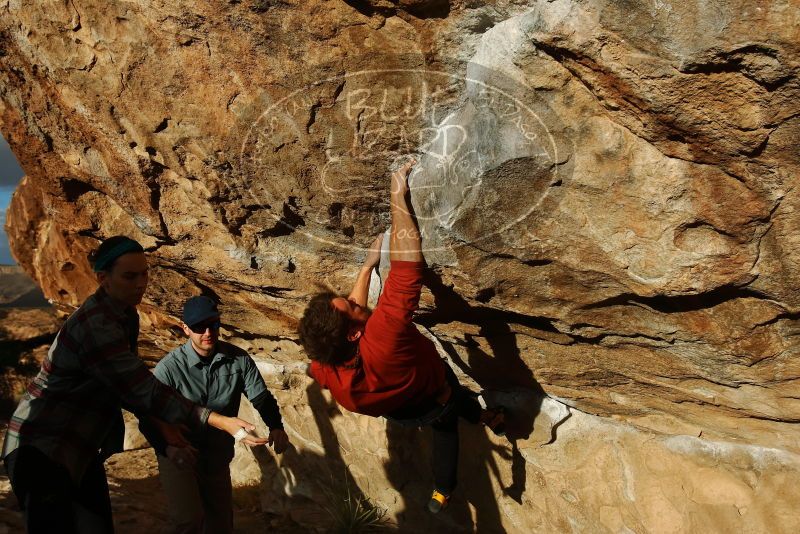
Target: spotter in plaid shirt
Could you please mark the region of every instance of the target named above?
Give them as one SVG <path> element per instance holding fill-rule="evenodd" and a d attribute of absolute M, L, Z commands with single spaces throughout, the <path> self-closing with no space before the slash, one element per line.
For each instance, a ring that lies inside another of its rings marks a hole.
<path fill-rule="evenodd" d="M 138 316 L 134 308 L 113 300 L 101 287 L 65 323 L 53 343 L 37 377 L 33 380 L 10 421 L 2 455 L 6 456 L 23 445 L 32 445 L 54 461 L 66 467 L 75 483 L 79 483 L 87 467 L 99 454 L 104 458 L 122 450 L 124 431 L 121 407 L 137 413 L 151 414 L 167 422 L 188 422 L 197 427 L 205 425 L 210 413 L 209 409 L 192 404 L 171 388 L 162 384 L 150 373 L 137 355 Z"/>

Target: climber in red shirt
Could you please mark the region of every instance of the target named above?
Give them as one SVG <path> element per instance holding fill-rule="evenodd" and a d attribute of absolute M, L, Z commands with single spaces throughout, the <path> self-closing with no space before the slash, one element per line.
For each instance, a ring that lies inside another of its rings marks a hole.
<path fill-rule="evenodd" d="M 391 268 L 382 294 L 373 312 L 366 307 L 372 270 L 379 265 L 382 235 L 373 243 L 351 293 L 346 297 L 330 292 L 319 293 L 312 298 L 299 324 L 300 341 L 311 360 L 309 375 L 330 392 L 339 404 L 349 411 L 376 417 L 381 416 L 405 426 L 431 426 L 433 430 L 433 467 L 435 487 L 428 508 L 434 514 L 446 507 L 457 482 L 459 416 L 474 424 L 483 423 L 500 436 L 503 432 L 505 414 L 502 408 L 482 409 L 477 399 L 459 384 L 452 370 L 439 355 L 433 343 L 419 332 L 412 320 L 419 301 L 425 266 L 419 229 L 410 207 L 408 176 L 415 161 L 411 161 L 392 174 L 391 205 L 392 224 L 390 242 Z"/>

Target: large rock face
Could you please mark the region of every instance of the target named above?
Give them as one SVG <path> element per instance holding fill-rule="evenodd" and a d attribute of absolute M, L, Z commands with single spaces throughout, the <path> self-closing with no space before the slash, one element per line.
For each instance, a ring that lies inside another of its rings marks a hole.
<path fill-rule="evenodd" d="M 147 335 L 165 350 L 178 341 L 168 330 L 186 297 L 204 292 L 222 299 L 227 337 L 252 351 L 273 379 L 278 379 L 297 453 L 260 469 L 269 474 L 267 500 L 319 496 L 321 464 L 348 477 L 409 529 L 429 524 L 418 510 L 428 493 L 427 440 L 375 421 L 343 414 L 297 373 L 296 321 L 317 282 L 347 291 L 370 239 L 388 225 L 388 169 L 401 154 L 416 153 L 420 162 L 411 183 L 431 271 L 419 316 L 469 384 L 495 390 L 517 408 L 518 422 L 508 442 L 465 431 L 461 503 L 438 528 L 549 532 L 560 531 L 788 531 L 795 522 L 800 446 L 800 214 L 800 151 L 800 10 L 795 2 L 546 1 L 287 1 L 113 3 L 72 0 L 29 5 L 0 1 L 0 126 L 28 176 L 14 196 L 7 224 L 15 256 L 52 300 L 75 306 L 95 288 L 85 255 L 102 238 L 125 232 L 149 248 L 153 282 L 141 311 Z M 296 498 L 264 503 L 298 509 Z"/>

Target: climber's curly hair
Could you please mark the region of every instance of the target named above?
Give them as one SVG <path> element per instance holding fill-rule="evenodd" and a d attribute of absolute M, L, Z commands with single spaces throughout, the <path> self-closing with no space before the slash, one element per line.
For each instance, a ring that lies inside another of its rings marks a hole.
<path fill-rule="evenodd" d="M 300 342 L 310 358 L 323 364 L 336 365 L 351 359 L 356 345 L 347 339 L 350 322 L 348 318 L 333 306 L 332 300 L 340 296 L 330 291 L 324 291 L 314 295 L 307 306 L 299 324 L 298 330 Z"/>

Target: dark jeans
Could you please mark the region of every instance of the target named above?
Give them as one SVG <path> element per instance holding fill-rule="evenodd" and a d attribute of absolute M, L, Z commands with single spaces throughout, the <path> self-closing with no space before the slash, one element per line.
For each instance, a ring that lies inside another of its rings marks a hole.
<path fill-rule="evenodd" d="M 478 424 L 480 420 L 481 408 L 477 400 L 467 389 L 460 385 L 451 368 L 445 363 L 447 381 L 453 390 L 450 399 L 444 407 L 431 399 L 419 405 L 394 411 L 386 416 L 387 419 L 406 427 L 431 426 L 433 433 L 433 469 L 435 486 L 438 491 L 449 496 L 457 485 L 457 473 L 459 449 L 458 422 L 459 416 L 472 424 Z"/>
<path fill-rule="evenodd" d="M 66 468 L 32 446 L 23 446 L 8 455 L 5 459 L 6 469 L 14 492 L 24 513 L 26 531 L 30 534 L 57 534 L 114 533 L 109 492 L 103 463 L 99 455 L 88 467 L 80 484 L 76 485 L 70 477 Z"/>
<path fill-rule="evenodd" d="M 229 534 L 233 532 L 232 488 L 229 465 L 225 464 L 222 468 L 206 469 L 203 465 L 202 458 L 198 465 L 192 468 L 181 468 L 165 456 L 157 454 L 159 469 L 159 477 L 167 499 L 173 534 Z"/>

